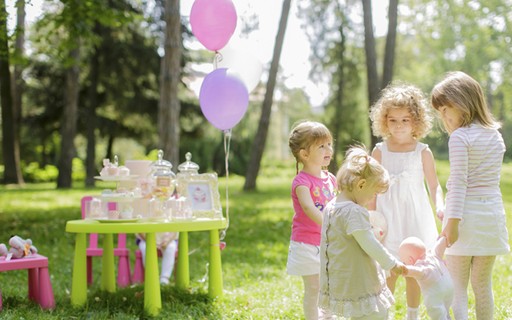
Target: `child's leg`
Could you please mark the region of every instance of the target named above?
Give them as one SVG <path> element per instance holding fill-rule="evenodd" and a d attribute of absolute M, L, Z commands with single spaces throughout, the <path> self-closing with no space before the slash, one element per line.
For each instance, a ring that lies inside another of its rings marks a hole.
<path fill-rule="evenodd" d="M 139 249 L 141 252 L 142 261 L 144 268 L 145 266 L 145 262 L 146 246 L 146 242 L 144 240 L 140 240 L 138 244 Z"/>
<path fill-rule="evenodd" d="M 416 280 L 410 277 L 406 277 L 406 288 L 407 310 L 407 320 L 414 320 L 419 319 L 419 312 L 418 308 L 420 303 L 421 293 L 420 288 Z"/>
<path fill-rule="evenodd" d="M 471 284 L 475 297 L 476 319 L 486 319 L 492 320 L 493 318 L 494 304 L 492 286 L 492 272 L 495 260 L 495 256 L 475 256 L 473 259 L 471 271 Z"/>
<path fill-rule="evenodd" d="M 304 284 L 304 294 L 303 303 L 304 315 L 306 320 L 317 320 L 319 311 L 318 309 L 319 283 L 319 273 L 314 275 L 302 276 Z"/>
<path fill-rule="evenodd" d="M 166 284 L 169 283 L 169 280 L 174 268 L 176 248 L 177 247 L 176 242 L 177 241 L 171 241 L 162 253 L 162 259 L 161 272 L 160 281 Z"/>
<path fill-rule="evenodd" d="M 472 256 L 460 256 L 446 255 L 446 263 L 453 281 L 454 287 L 454 297 L 452 305 L 452 308 L 455 319 L 460 320 L 468 320 L 468 295 L 467 290 L 469 279 Z"/>

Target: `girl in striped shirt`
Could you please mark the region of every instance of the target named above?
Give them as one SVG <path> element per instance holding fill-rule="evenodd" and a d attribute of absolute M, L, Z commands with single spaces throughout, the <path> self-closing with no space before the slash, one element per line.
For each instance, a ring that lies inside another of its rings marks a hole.
<path fill-rule="evenodd" d="M 502 136 L 498 130 L 500 125 L 489 111 L 483 91 L 478 82 L 463 72 L 451 72 L 432 89 L 431 102 L 440 115 L 444 126 L 449 135 L 449 151 L 450 173 L 447 183 L 446 208 L 444 214 L 442 234 L 447 238 L 448 246 L 446 253 L 447 265 L 453 280 L 455 292 L 452 307 L 455 319 L 468 319 L 468 295 L 467 288 L 470 277 L 474 294 L 477 319 L 488 320 L 493 318 L 494 305 L 491 278 L 496 255 L 505 254 L 510 251 L 500 184 L 500 175 L 505 147 Z"/>

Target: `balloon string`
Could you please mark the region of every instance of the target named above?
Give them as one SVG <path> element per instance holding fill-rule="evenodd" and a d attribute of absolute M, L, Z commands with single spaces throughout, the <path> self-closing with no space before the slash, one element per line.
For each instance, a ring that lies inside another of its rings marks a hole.
<path fill-rule="evenodd" d="M 227 229 L 229 228 L 229 156 L 231 136 L 231 129 L 226 129 L 228 130 L 224 130 L 224 143 L 225 159 L 226 181 L 225 191 L 226 197 L 226 214 L 227 224 L 225 229 L 221 231 L 220 236 L 220 240 L 223 240 L 225 238 Z"/>
<path fill-rule="evenodd" d="M 218 68 L 218 63 L 222 61 L 223 60 L 223 56 L 220 52 L 216 51 L 215 52 L 214 58 L 213 60 L 213 64 L 214 70 Z"/>

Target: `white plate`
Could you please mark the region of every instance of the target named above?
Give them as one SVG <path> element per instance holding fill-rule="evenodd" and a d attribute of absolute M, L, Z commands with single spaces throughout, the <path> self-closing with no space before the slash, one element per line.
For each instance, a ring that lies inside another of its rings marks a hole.
<path fill-rule="evenodd" d="M 136 222 L 140 219 L 135 218 L 133 219 L 94 219 L 102 223 L 125 223 Z"/>
<path fill-rule="evenodd" d="M 142 196 L 136 196 L 131 194 L 123 193 L 104 193 L 106 194 L 101 194 L 99 197 L 106 200 L 110 201 L 125 202 L 130 202 L 137 199 L 142 199 Z"/>
<path fill-rule="evenodd" d="M 115 176 L 95 176 L 94 178 L 98 180 L 107 181 L 115 181 L 113 182 L 122 181 L 126 181 L 135 179 L 139 176 L 137 175 L 130 175 L 126 176 L 119 175 Z"/>

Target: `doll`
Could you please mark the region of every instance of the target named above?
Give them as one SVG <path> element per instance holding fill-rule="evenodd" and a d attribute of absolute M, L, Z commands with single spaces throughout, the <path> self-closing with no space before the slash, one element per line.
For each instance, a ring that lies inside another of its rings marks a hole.
<path fill-rule="evenodd" d="M 416 279 L 424 296 L 424 303 L 427 309 L 427 313 L 431 319 L 435 319 L 444 320 L 451 319 L 449 311 L 453 298 L 454 289 L 452 279 L 443 259 L 444 252 L 447 246 L 447 239 L 442 235 L 437 241 L 434 247 L 427 250 L 423 241 L 415 237 L 409 237 L 403 240 L 399 248 L 399 252 L 400 258 L 406 265 L 407 270 L 406 277 L 412 277 Z"/>
<path fill-rule="evenodd" d="M 388 225 L 387 227 L 387 222 L 385 218 L 381 212 L 371 210 L 370 213 L 370 222 L 373 231 L 377 240 L 382 243 L 387 233 Z"/>
<path fill-rule="evenodd" d="M 37 248 L 32 245 L 32 239 L 23 239 L 17 235 L 11 237 L 9 241 L 10 249 L 7 249 L 7 247 L 4 243 L 0 244 L 0 256 L 6 256 L 6 260 L 23 258 L 23 257 L 32 255 L 37 253 Z"/>

